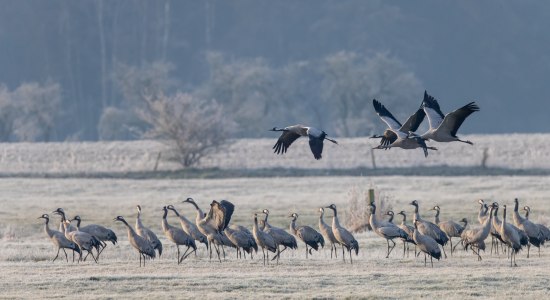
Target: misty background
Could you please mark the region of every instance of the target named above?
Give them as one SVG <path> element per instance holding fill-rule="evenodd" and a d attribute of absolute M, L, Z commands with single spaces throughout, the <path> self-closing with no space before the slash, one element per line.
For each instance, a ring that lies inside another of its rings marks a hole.
<path fill-rule="evenodd" d="M 476 101 L 481 109 L 464 123 L 459 133 L 549 132 L 548 103 L 550 92 L 550 3 L 543 1 L 346 1 L 288 0 L 188 1 L 106 0 L 84 1 L 58 0 L 47 1 L 35 0 L 10 1 L 2 0 L 0 14 L 0 141 L 126 140 L 140 138 L 149 125 L 138 116 L 145 96 L 180 94 L 197 101 L 215 101 L 223 106 L 223 114 L 234 122 L 232 137 L 272 137 L 267 128 L 303 123 L 320 127 L 333 136 L 367 136 L 385 127 L 373 111 L 371 99 L 377 98 L 402 120 L 419 106 L 425 89 L 439 100 L 444 114 L 471 101 Z"/>

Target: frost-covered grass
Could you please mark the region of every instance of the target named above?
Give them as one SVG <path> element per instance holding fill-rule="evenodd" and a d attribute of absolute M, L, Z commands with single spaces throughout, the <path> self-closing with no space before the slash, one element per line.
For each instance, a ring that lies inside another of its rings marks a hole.
<path fill-rule="evenodd" d="M 509 268 L 507 258 L 483 254 L 484 260 L 480 262 L 470 253 L 459 252 L 452 258 L 434 262 L 434 269 L 424 267 L 423 258 L 401 258 L 400 241 L 389 259 L 384 259 L 386 242 L 371 232 L 356 234 L 361 250 L 353 265 L 343 264 L 339 258 L 330 260 L 330 252 L 323 250 L 306 261 L 303 243 L 297 251 L 283 253 L 279 266 L 263 267 L 261 260 L 236 260 L 234 250 L 227 250 L 228 258 L 221 263 L 208 261 L 204 247 L 200 247 L 198 258 L 192 257 L 179 266 L 175 263 L 175 249 L 161 234 L 160 225 L 162 205 L 173 204 L 188 217 L 195 218 L 191 207 L 180 202 L 188 196 L 193 196 L 204 209 L 212 199 L 228 199 L 236 205 L 233 222 L 251 227 L 253 211 L 270 208 L 272 224 L 282 227 L 288 227 L 290 211 L 300 213 L 299 223 L 317 227 L 317 207 L 334 203 L 338 206 L 342 221 L 346 218 L 350 189 L 366 190 L 371 187 L 381 190 L 394 209 L 412 212 L 411 200 L 419 198 L 421 214 L 430 220 L 433 214 L 427 209 L 436 204 L 441 205 L 441 220 L 466 218 L 477 223 L 478 197 L 511 205 L 514 197 L 520 197 L 520 204 L 532 206 L 532 220 L 547 222 L 550 211 L 547 202 L 550 177 L 508 176 L 468 177 L 425 177 L 387 176 L 382 177 L 320 177 L 163 180 L 87 179 L 40 179 L 8 178 L 0 179 L 0 269 L 0 298 L 37 298 L 56 297 L 103 298 L 157 297 L 166 298 L 258 298 L 262 297 L 321 298 L 365 297 L 384 298 L 428 297 L 453 298 L 520 298 L 543 298 L 547 296 L 549 283 L 550 248 L 544 247 L 540 258 L 535 255 L 527 260 L 525 250 L 517 258 L 518 268 Z M 63 207 L 70 216 L 81 214 L 84 223 L 99 223 L 113 228 L 119 237 L 120 245 L 107 247 L 98 265 L 88 261 L 80 264 L 49 261 L 56 253 L 42 231 L 42 221 L 35 219 L 43 213 L 49 213 L 57 207 Z M 147 262 L 146 268 L 139 268 L 137 254 L 128 243 L 124 226 L 111 220 L 117 215 L 123 215 L 133 224 L 136 204 L 142 204 L 144 223 L 159 235 L 165 246 L 163 258 Z M 176 220 L 171 215 L 169 223 L 176 225 Z"/>
<path fill-rule="evenodd" d="M 0 144 L 0 174 L 80 174 L 140 172 L 149 172 L 154 169 L 159 152 L 164 159 L 168 155 L 162 143 L 151 141 L 134 141 L 132 142 L 79 142 L 57 143 L 18 143 Z M 475 142 L 474 146 L 461 143 L 431 143 L 439 151 L 431 151 L 428 158 L 424 157 L 421 150 L 408 150 L 396 149 L 374 151 L 375 161 L 378 168 L 401 168 L 447 166 L 466 167 L 480 167 L 485 149 L 488 155 L 486 166 L 490 168 L 503 168 L 515 170 L 550 169 L 550 152 L 547 147 L 550 143 L 550 134 L 506 134 L 504 135 L 471 135 L 461 137 Z M 279 156 L 273 154 L 271 149 L 277 138 L 277 134 L 270 139 L 243 139 L 235 141 L 220 152 L 203 160 L 199 168 L 219 168 L 225 170 L 250 170 L 284 168 L 329 170 L 365 168 L 372 168 L 371 148 L 377 145 L 379 140 L 364 138 L 338 138 L 339 144 L 326 143 L 322 160 L 318 161 L 313 160 L 306 138 L 297 140 L 285 155 Z M 159 171 L 176 170 L 180 168 L 177 163 L 161 160 L 158 166 Z"/>

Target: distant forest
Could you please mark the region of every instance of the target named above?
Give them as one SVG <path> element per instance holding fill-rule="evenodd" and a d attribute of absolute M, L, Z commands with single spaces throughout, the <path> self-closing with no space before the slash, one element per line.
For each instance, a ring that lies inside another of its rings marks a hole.
<path fill-rule="evenodd" d="M 85 1 L 63 0 L 0 0 L 0 141 L 124 140 L 141 138 L 149 125 L 140 118 L 144 97 L 161 97 L 182 93 L 199 101 L 214 101 L 221 104 L 225 116 L 233 121 L 231 137 L 267 137 L 269 128 L 302 123 L 320 127 L 333 136 L 366 136 L 385 128 L 372 109 L 372 98 L 380 99 L 399 119 L 404 119 L 419 106 L 425 89 L 439 100 L 445 113 L 471 101 L 477 101 L 482 110 L 470 118 L 461 129 L 462 133 L 546 132 L 550 129 L 548 118 L 550 87 L 550 1 L 450 1 L 278 0 L 206 0 L 202 1 L 146 0 L 95 0 Z"/>

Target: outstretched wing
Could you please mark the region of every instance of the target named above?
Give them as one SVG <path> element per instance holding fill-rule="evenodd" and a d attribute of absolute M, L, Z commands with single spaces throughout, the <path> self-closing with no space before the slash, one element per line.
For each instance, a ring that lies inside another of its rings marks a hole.
<path fill-rule="evenodd" d="M 227 227 L 229 223 L 234 210 L 234 205 L 228 201 L 224 200 L 218 202 L 214 200 L 211 204 L 211 208 L 208 215 L 211 223 L 220 233 Z"/>
<path fill-rule="evenodd" d="M 402 125 L 380 102 L 375 99 L 373 99 L 373 105 L 376 112 L 383 122 L 385 122 L 389 128 L 393 129 L 398 130 Z"/>
<path fill-rule="evenodd" d="M 428 118 L 430 129 L 434 129 L 438 127 L 442 123 L 444 116 L 436 99 L 428 94 L 425 90 L 422 106 Z"/>
<path fill-rule="evenodd" d="M 443 120 L 439 127 L 443 129 L 444 128 L 449 131 L 452 136 L 455 137 L 458 130 L 466 118 L 475 111 L 479 111 L 479 107 L 473 102 L 471 102 L 466 105 L 446 115 Z"/>
<path fill-rule="evenodd" d="M 380 145 L 386 147 L 390 145 L 397 140 L 398 136 L 395 132 L 390 129 L 386 129 L 384 133 L 381 140 Z"/>
<path fill-rule="evenodd" d="M 316 136 L 309 135 L 309 142 L 310 148 L 314 156 L 314 158 L 318 160 L 322 158 L 324 136 L 318 137 L 314 137 Z"/>
<path fill-rule="evenodd" d="M 411 132 L 415 132 L 418 128 L 424 119 L 426 114 L 421 106 L 416 112 L 407 119 L 405 123 L 401 126 L 400 131 L 407 132 L 405 133 Z"/>
<path fill-rule="evenodd" d="M 296 133 L 289 131 L 284 131 L 281 135 L 272 149 L 274 149 L 274 153 L 281 154 L 282 154 L 286 153 L 291 144 L 300 137 L 300 135 Z"/>

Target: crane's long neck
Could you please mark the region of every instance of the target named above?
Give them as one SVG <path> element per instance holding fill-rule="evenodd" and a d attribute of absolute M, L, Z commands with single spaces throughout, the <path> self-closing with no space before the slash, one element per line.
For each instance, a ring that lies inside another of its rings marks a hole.
<path fill-rule="evenodd" d="M 419 211 L 418 205 L 416 205 L 418 204 L 414 205 L 415 209 L 413 220 L 413 221 L 418 220 L 420 220 Z"/>
<path fill-rule="evenodd" d="M 136 219 L 136 223 L 135 225 L 136 229 L 141 228 L 143 228 L 143 225 L 141 219 L 141 211 L 139 208 L 138 213 Z"/>
<path fill-rule="evenodd" d="M 401 214 L 403 218 L 402 221 L 401 225 L 402 223 L 402 225 L 406 225 L 406 215 L 405 214 Z"/>
<path fill-rule="evenodd" d="M 79 230 L 81 223 L 81 219 L 79 218 L 76 219 L 77 223 L 76 226 Z"/>
<path fill-rule="evenodd" d="M 439 224 L 440 222 L 439 216 L 440 212 L 441 211 L 437 209 L 436 212 L 434 219 L 435 223 L 435 224 Z"/>
<path fill-rule="evenodd" d="M 528 210 L 526 210 L 525 213 L 525 219 L 527 219 L 528 221 L 530 211 Z"/>
<path fill-rule="evenodd" d="M 488 235 L 491 229 L 492 223 L 493 206 L 491 209 L 491 213 L 488 218 L 484 221 L 483 228 L 483 233 L 487 235 Z"/>
<path fill-rule="evenodd" d="M 164 209 L 163 214 L 161 226 L 162 224 L 162 227 L 163 231 L 167 231 L 169 227 L 168 225 L 167 218 L 167 209 Z"/>
<path fill-rule="evenodd" d="M 296 234 L 297 231 L 296 226 L 296 219 L 294 216 L 292 220 L 291 219 L 290 227 L 290 231 L 294 234 Z"/>
<path fill-rule="evenodd" d="M 513 214 L 512 215 L 514 223 L 516 223 L 516 225 L 522 224 L 524 220 L 523 217 L 520 216 L 518 210 L 519 202 L 517 198 L 516 197 L 515 201 Z"/>
<path fill-rule="evenodd" d="M 389 218 L 388 222 L 393 223 L 394 214 L 393 216 L 393 214 L 389 214 Z"/>
<path fill-rule="evenodd" d="M 503 227 L 506 223 L 506 207 L 504 207 L 503 210 L 503 216 L 502 225 Z"/>
<path fill-rule="evenodd" d="M 254 216 L 253 231 L 253 232 L 257 233 L 259 231 L 258 226 L 258 221 L 256 216 Z"/>
<path fill-rule="evenodd" d="M 49 219 L 45 219 L 44 230 L 46 234 L 50 237 L 52 237 L 54 232 L 50 229 L 49 224 Z"/>

